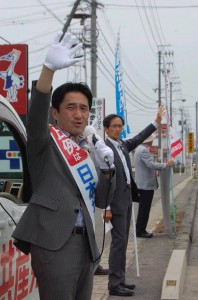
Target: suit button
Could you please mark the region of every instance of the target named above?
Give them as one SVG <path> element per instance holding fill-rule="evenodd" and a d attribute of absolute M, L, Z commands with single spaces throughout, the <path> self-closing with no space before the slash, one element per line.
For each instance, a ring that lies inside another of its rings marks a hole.
<path fill-rule="evenodd" d="M 75 209 L 74 211 L 76 214 L 79 213 L 79 209 Z"/>

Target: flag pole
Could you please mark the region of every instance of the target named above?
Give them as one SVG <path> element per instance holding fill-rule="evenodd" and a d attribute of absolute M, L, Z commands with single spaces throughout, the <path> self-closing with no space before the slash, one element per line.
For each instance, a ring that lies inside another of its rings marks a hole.
<path fill-rule="evenodd" d="M 132 221 L 133 233 L 134 243 L 135 255 L 136 265 L 136 269 L 137 277 L 139 277 L 140 276 L 139 267 L 138 249 L 137 244 L 136 230 L 135 217 L 134 207 L 134 203 L 132 203 Z"/>
<path fill-rule="evenodd" d="M 168 79 L 167 68 L 166 70 L 164 59 L 163 60 L 164 67 L 165 85 L 165 96 L 167 115 L 167 155 L 169 159 L 171 157 L 170 140 L 170 129 L 172 120 L 170 120 L 170 116 L 168 110 L 168 97 L 167 93 L 168 85 Z M 174 194 L 173 177 L 173 169 L 171 166 L 170 173 L 170 181 L 171 199 L 172 216 L 173 228 L 172 226 L 173 234 L 176 234 L 176 219 L 175 200 Z M 170 100 L 171 102 L 171 99 Z"/>

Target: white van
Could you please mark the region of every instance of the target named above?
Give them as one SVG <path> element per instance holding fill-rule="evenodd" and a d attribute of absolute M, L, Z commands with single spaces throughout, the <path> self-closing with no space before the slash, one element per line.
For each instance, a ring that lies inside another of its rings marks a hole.
<path fill-rule="evenodd" d="M 17 175 L 14 171 L 7 174 L 6 178 L 0 175 L 0 300 L 8 300 L 28 299 L 35 300 L 39 299 L 37 283 L 32 271 L 31 266 L 30 255 L 25 255 L 15 247 L 13 245 L 13 240 L 11 236 L 19 220 L 27 206 L 31 195 L 31 186 L 26 153 L 26 142 L 27 140 L 25 128 L 19 116 L 7 100 L 0 96 L 0 124 L 6 127 L 19 148 L 15 152 L 5 151 L 5 155 L 11 155 L 20 157 L 21 171 Z M 4 174 L 1 171 L 1 166 L 3 170 L 3 161 L 0 160 L 0 174 Z M 2 146 L 0 143 L 0 151 Z"/>

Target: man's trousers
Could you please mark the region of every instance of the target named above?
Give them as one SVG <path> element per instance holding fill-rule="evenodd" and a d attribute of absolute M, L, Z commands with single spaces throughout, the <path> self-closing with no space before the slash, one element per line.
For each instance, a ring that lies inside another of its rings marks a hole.
<path fill-rule="evenodd" d="M 145 190 L 139 189 L 140 198 L 139 201 L 139 208 L 136 223 L 136 233 L 139 234 L 144 233 L 146 229 L 149 217 L 152 201 L 154 193 L 154 190 Z"/>

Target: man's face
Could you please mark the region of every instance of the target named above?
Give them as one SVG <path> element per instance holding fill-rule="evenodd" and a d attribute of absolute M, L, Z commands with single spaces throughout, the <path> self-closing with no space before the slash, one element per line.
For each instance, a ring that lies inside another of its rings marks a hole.
<path fill-rule="evenodd" d="M 119 137 L 122 131 L 123 127 L 122 121 L 119 117 L 115 117 L 115 118 L 111 120 L 109 128 L 106 128 L 105 126 L 105 131 L 108 136 L 109 137 L 114 140 L 117 140 Z"/>
<path fill-rule="evenodd" d="M 83 133 L 84 129 L 88 122 L 89 112 L 89 107 L 88 100 L 86 96 L 80 92 L 70 92 L 65 95 L 65 96 L 59 107 L 59 111 L 58 111 L 54 108 L 52 108 L 52 114 L 54 119 L 56 120 L 57 126 L 71 134 L 72 136 L 76 137 L 76 141 L 77 141 L 79 136 Z"/>

